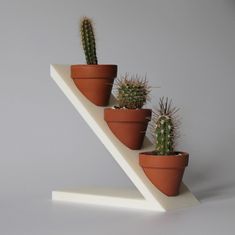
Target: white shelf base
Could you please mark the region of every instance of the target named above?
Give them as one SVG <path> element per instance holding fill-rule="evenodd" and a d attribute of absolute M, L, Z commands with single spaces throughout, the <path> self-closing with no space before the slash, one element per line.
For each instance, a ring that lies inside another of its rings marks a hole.
<path fill-rule="evenodd" d="M 144 145 L 141 150 L 131 150 L 121 143 L 113 134 L 108 127 L 103 117 L 104 108 L 96 106 L 86 99 L 76 87 L 73 81 L 70 77 L 70 66 L 66 65 L 51 65 L 51 76 L 56 83 L 94 132 L 129 178 L 139 191 L 134 193 L 129 191 L 120 192 L 114 191 L 106 191 L 99 193 L 96 189 L 85 191 L 53 191 L 52 196 L 53 201 L 54 200 L 102 205 L 118 207 L 124 207 L 160 211 L 165 211 L 179 208 L 188 207 L 198 204 L 198 201 L 183 183 L 181 186 L 180 195 L 175 197 L 167 197 L 156 188 L 149 180 L 144 173 L 138 162 L 138 156 L 139 152 L 152 151 L 152 145 L 149 140 L 145 137 Z M 115 105 L 115 100 L 112 96 L 110 106 Z"/>
<path fill-rule="evenodd" d="M 57 201 L 70 202 L 74 203 L 87 204 L 102 206 L 118 207 L 123 208 L 137 209 L 155 211 L 157 210 L 151 204 L 142 197 L 139 192 L 135 190 L 113 190 L 107 189 L 103 190 L 99 189 L 84 189 L 86 190 L 72 191 L 52 191 L 52 200 Z M 159 208 L 159 211 L 164 211 L 164 209 Z"/>

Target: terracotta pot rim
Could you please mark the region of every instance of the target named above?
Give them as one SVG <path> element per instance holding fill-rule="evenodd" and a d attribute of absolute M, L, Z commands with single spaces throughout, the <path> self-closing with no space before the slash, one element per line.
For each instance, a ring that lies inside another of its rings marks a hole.
<path fill-rule="evenodd" d="M 164 155 L 158 155 L 154 154 L 153 155 L 154 151 L 150 151 L 146 152 L 141 152 L 139 153 L 140 157 L 142 154 L 142 156 L 144 155 L 148 155 L 148 157 L 155 157 L 153 158 L 159 157 L 163 157 L 167 158 L 166 157 L 168 158 L 180 156 L 188 156 L 190 155 L 186 152 L 182 151 L 173 151 L 175 152 L 172 152 L 176 154 Z"/>
<path fill-rule="evenodd" d="M 151 118 L 152 110 L 150 109 L 125 109 L 105 108 L 104 111 L 104 120 L 107 122 L 149 122 Z"/>
<path fill-rule="evenodd" d="M 139 164 L 144 168 L 161 168 L 165 169 L 176 168 L 185 168 L 188 164 L 189 155 L 187 152 L 175 151 L 175 153 L 179 153 L 181 155 L 154 155 L 153 152 L 143 152 L 139 153 Z"/>
<path fill-rule="evenodd" d="M 94 68 L 97 67 L 116 67 L 119 65 L 113 64 L 74 64 L 70 66 L 74 68 L 79 67 L 87 67 L 85 68 L 90 67 Z"/>
<path fill-rule="evenodd" d="M 96 65 L 90 65 L 84 64 L 78 65 L 80 64 L 76 65 L 71 65 L 71 78 L 76 79 L 105 79 L 113 82 L 113 81 L 117 75 L 117 71 L 118 67 L 117 65 L 111 65 L 113 64 L 107 65 L 109 64 L 103 65 L 100 64 Z"/>
<path fill-rule="evenodd" d="M 108 107 L 104 109 L 107 110 L 113 110 L 115 112 L 122 111 L 126 112 L 124 111 L 135 112 L 136 112 L 144 110 L 148 110 L 152 112 L 152 109 L 147 108 L 135 109 L 121 108 Z"/>

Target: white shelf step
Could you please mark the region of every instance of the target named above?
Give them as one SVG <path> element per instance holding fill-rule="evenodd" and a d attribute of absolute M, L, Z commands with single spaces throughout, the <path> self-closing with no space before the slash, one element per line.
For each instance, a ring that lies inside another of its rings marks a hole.
<path fill-rule="evenodd" d="M 137 209 L 155 211 L 155 208 L 146 200 L 144 198 L 137 190 L 130 190 L 124 189 L 126 190 L 106 189 L 98 189 L 92 188 L 94 189 L 84 189 L 67 191 L 52 191 L 52 200 L 58 201 L 78 203 L 95 205 L 104 206 L 119 207 Z"/>
<path fill-rule="evenodd" d="M 66 191 L 54 191 L 52 194 L 52 199 L 55 200 L 71 201 L 81 203 L 86 203 L 112 206 L 125 207 L 140 209 L 149 209 L 157 211 L 165 211 L 178 208 L 189 207 L 198 204 L 198 200 L 194 196 L 182 182 L 180 195 L 175 197 L 167 197 L 154 186 L 145 175 L 138 162 L 138 153 L 144 151 L 152 151 L 152 145 L 146 136 L 144 143 L 144 147 L 140 150 L 131 150 L 121 143 L 111 132 L 103 118 L 103 114 L 104 108 L 93 105 L 86 97 L 85 98 L 76 87 L 73 81 L 70 77 L 70 65 L 51 65 L 50 72 L 53 79 L 83 118 L 107 149 L 116 161 L 133 183 L 143 197 L 143 199 L 136 199 L 136 197 L 131 198 L 127 196 L 129 192 L 124 193 L 121 198 L 116 195 L 121 195 L 114 191 L 110 194 L 103 194 L 86 192 Z M 114 105 L 115 101 L 114 97 L 111 98 L 110 106 Z"/>

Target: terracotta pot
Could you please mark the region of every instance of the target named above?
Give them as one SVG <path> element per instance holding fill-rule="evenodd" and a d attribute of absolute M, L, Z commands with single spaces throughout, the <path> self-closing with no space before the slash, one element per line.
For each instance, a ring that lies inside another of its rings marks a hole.
<path fill-rule="evenodd" d="M 106 108 L 104 111 L 104 118 L 114 135 L 124 144 L 131 149 L 136 150 L 141 148 L 142 146 L 145 134 L 148 124 L 151 118 L 151 113 L 152 113 L 151 109 L 118 109 Z"/>
<path fill-rule="evenodd" d="M 71 76 L 74 81 L 74 82 L 77 87 L 83 94 L 87 98 L 93 103 L 96 105 L 101 106 L 106 106 L 108 105 L 111 92 L 114 79 L 117 75 L 117 65 L 72 65 L 71 68 Z"/>
<path fill-rule="evenodd" d="M 139 153 L 139 164 L 143 169 L 146 175 L 155 186 L 162 192 L 168 196 L 176 196 L 178 195 L 184 172 L 185 168 L 188 164 L 189 154 L 184 152 L 175 152 L 176 155 L 164 156 L 154 155 L 154 153 L 152 152 Z"/>

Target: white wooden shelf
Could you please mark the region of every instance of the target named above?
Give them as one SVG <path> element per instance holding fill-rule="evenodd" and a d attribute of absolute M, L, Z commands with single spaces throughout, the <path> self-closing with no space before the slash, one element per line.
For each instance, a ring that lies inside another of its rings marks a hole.
<path fill-rule="evenodd" d="M 103 190 L 96 189 L 78 190 L 52 191 L 52 200 L 73 202 L 91 204 L 142 209 L 160 211 L 165 211 L 178 208 L 189 207 L 198 204 L 198 200 L 194 196 L 182 182 L 179 196 L 173 197 L 167 197 L 154 186 L 145 175 L 138 162 L 138 153 L 144 151 L 151 151 L 153 147 L 149 140 L 145 137 L 144 145 L 141 150 L 131 150 L 121 143 L 113 134 L 104 120 L 103 115 L 104 108 L 96 106 L 89 101 L 76 87 L 73 81 L 70 77 L 70 65 L 51 65 L 50 70 L 51 76 L 58 86 L 91 128 L 116 161 L 137 188 L 135 192 L 131 191 Z M 110 106 L 114 106 L 115 100 L 113 96 L 111 99 Z"/>

